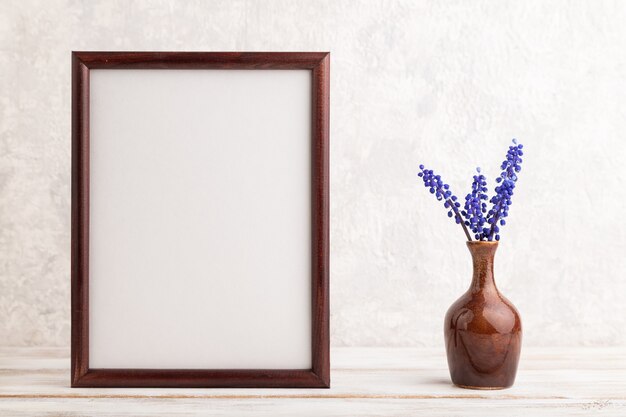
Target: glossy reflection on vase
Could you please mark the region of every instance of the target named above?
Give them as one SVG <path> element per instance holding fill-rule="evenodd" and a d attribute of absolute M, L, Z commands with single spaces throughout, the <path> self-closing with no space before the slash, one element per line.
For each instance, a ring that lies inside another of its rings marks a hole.
<path fill-rule="evenodd" d="M 520 316 L 513 304 L 500 294 L 495 284 L 493 272 L 494 257 L 499 242 L 473 241 L 467 242 L 473 261 L 473 276 L 470 288 L 449 309 L 445 318 L 444 329 L 448 363 L 452 382 L 456 385 L 464 388 L 483 389 L 502 389 L 512 386 L 515 380 L 521 347 L 522 332 Z"/>

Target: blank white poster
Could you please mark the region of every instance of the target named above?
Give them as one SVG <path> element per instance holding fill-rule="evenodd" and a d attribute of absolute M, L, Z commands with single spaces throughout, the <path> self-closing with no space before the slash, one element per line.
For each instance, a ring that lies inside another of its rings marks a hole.
<path fill-rule="evenodd" d="M 229 369 L 306 369 L 311 368 L 311 71 L 304 70 L 118 70 L 90 70 L 90 107 L 89 364 L 91 368 Z"/>

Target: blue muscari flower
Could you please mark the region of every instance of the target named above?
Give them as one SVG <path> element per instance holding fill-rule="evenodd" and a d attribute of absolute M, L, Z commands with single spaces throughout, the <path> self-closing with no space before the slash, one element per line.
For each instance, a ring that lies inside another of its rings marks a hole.
<path fill-rule="evenodd" d="M 501 165 L 501 174 L 496 180 L 495 195 L 488 201 L 494 205 L 487 212 L 487 183 L 484 175 L 482 175 L 480 167 L 476 168 L 478 175 L 473 176 L 472 190 L 465 198 L 463 209 L 459 212 L 460 205 L 456 196 L 452 194 L 449 185 L 444 183 L 440 175 L 436 175 L 432 170 L 425 169 L 424 165 L 419 165 L 420 172 L 418 174 L 422 179 L 426 187 L 440 201 L 444 201 L 444 206 L 448 211 L 448 217 L 454 217 L 457 224 L 461 224 L 468 241 L 472 241 L 468 228 L 470 228 L 476 240 L 500 241 L 500 227 L 506 225 L 506 219 L 512 202 L 511 200 L 517 179 L 517 175 L 521 170 L 523 146 L 513 139 L 513 145 L 508 149 L 505 161 Z"/>
<path fill-rule="evenodd" d="M 481 170 L 479 166 L 476 170 L 479 174 L 473 176 L 472 191 L 465 198 L 464 210 L 460 212 L 465 218 L 465 225 L 468 226 L 473 233 L 476 240 L 482 240 L 487 237 L 483 231 L 486 222 L 485 213 L 487 213 L 487 207 L 486 200 L 488 200 L 487 193 L 487 184 L 485 176 L 481 174 Z"/>
<path fill-rule="evenodd" d="M 468 239 L 471 241 L 470 236 L 458 210 L 461 206 L 457 198 L 450 189 L 449 185 L 444 183 L 440 175 L 436 175 L 432 170 L 425 169 L 423 164 L 419 164 L 420 171 L 418 175 L 423 181 L 426 188 L 428 188 L 430 193 L 435 195 L 438 201 L 444 201 L 444 206 L 448 211 L 448 217 L 454 217 L 456 223 L 461 224 Z"/>
<path fill-rule="evenodd" d="M 523 145 L 517 143 L 517 139 L 513 139 L 513 145 L 508 148 L 506 158 L 501 165 L 501 175 L 495 180 L 499 184 L 495 188 L 495 194 L 490 201 L 493 205 L 487 215 L 487 222 L 490 227 L 483 230 L 489 232 L 484 236 L 489 240 L 500 240 L 498 221 L 502 227 L 507 223 L 504 218 L 508 216 L 509 209 L 512 203 L 511 199 L 514 191 L 515 185 L 518 179 L 517 174 L 521 171 L 521 167 L 523 151 Z"/>

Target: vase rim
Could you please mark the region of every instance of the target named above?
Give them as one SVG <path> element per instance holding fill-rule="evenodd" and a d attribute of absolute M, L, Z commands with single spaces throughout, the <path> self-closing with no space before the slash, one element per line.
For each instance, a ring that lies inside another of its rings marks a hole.
<path fill-rule="evenodd" d="M 485 241 L 476 240 L 472 241 L 467 241 L 466 244 L 469 245 L 496 245 L 500 242 L 496 241 Z"/>

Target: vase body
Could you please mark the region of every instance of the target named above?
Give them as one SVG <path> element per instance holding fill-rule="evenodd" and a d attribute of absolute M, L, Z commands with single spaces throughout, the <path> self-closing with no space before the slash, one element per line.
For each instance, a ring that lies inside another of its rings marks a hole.
<path fill-rule="evenodd" d="M 483 389 L 502 389 L 512 386 L 515 380 L 521 347 L 522 331 L 519 314 L 513 304 L 500 294 L 495 284 L 493 272 L 494 256 L 498 246 L 498 242 L 474 241 L 467 243 L 473 262 L 473 275 L 470 287 L 449 309 L 445 317 L 444 330 L 448 364 L 452 381 L 456 385 L 464 388 Z"/>

